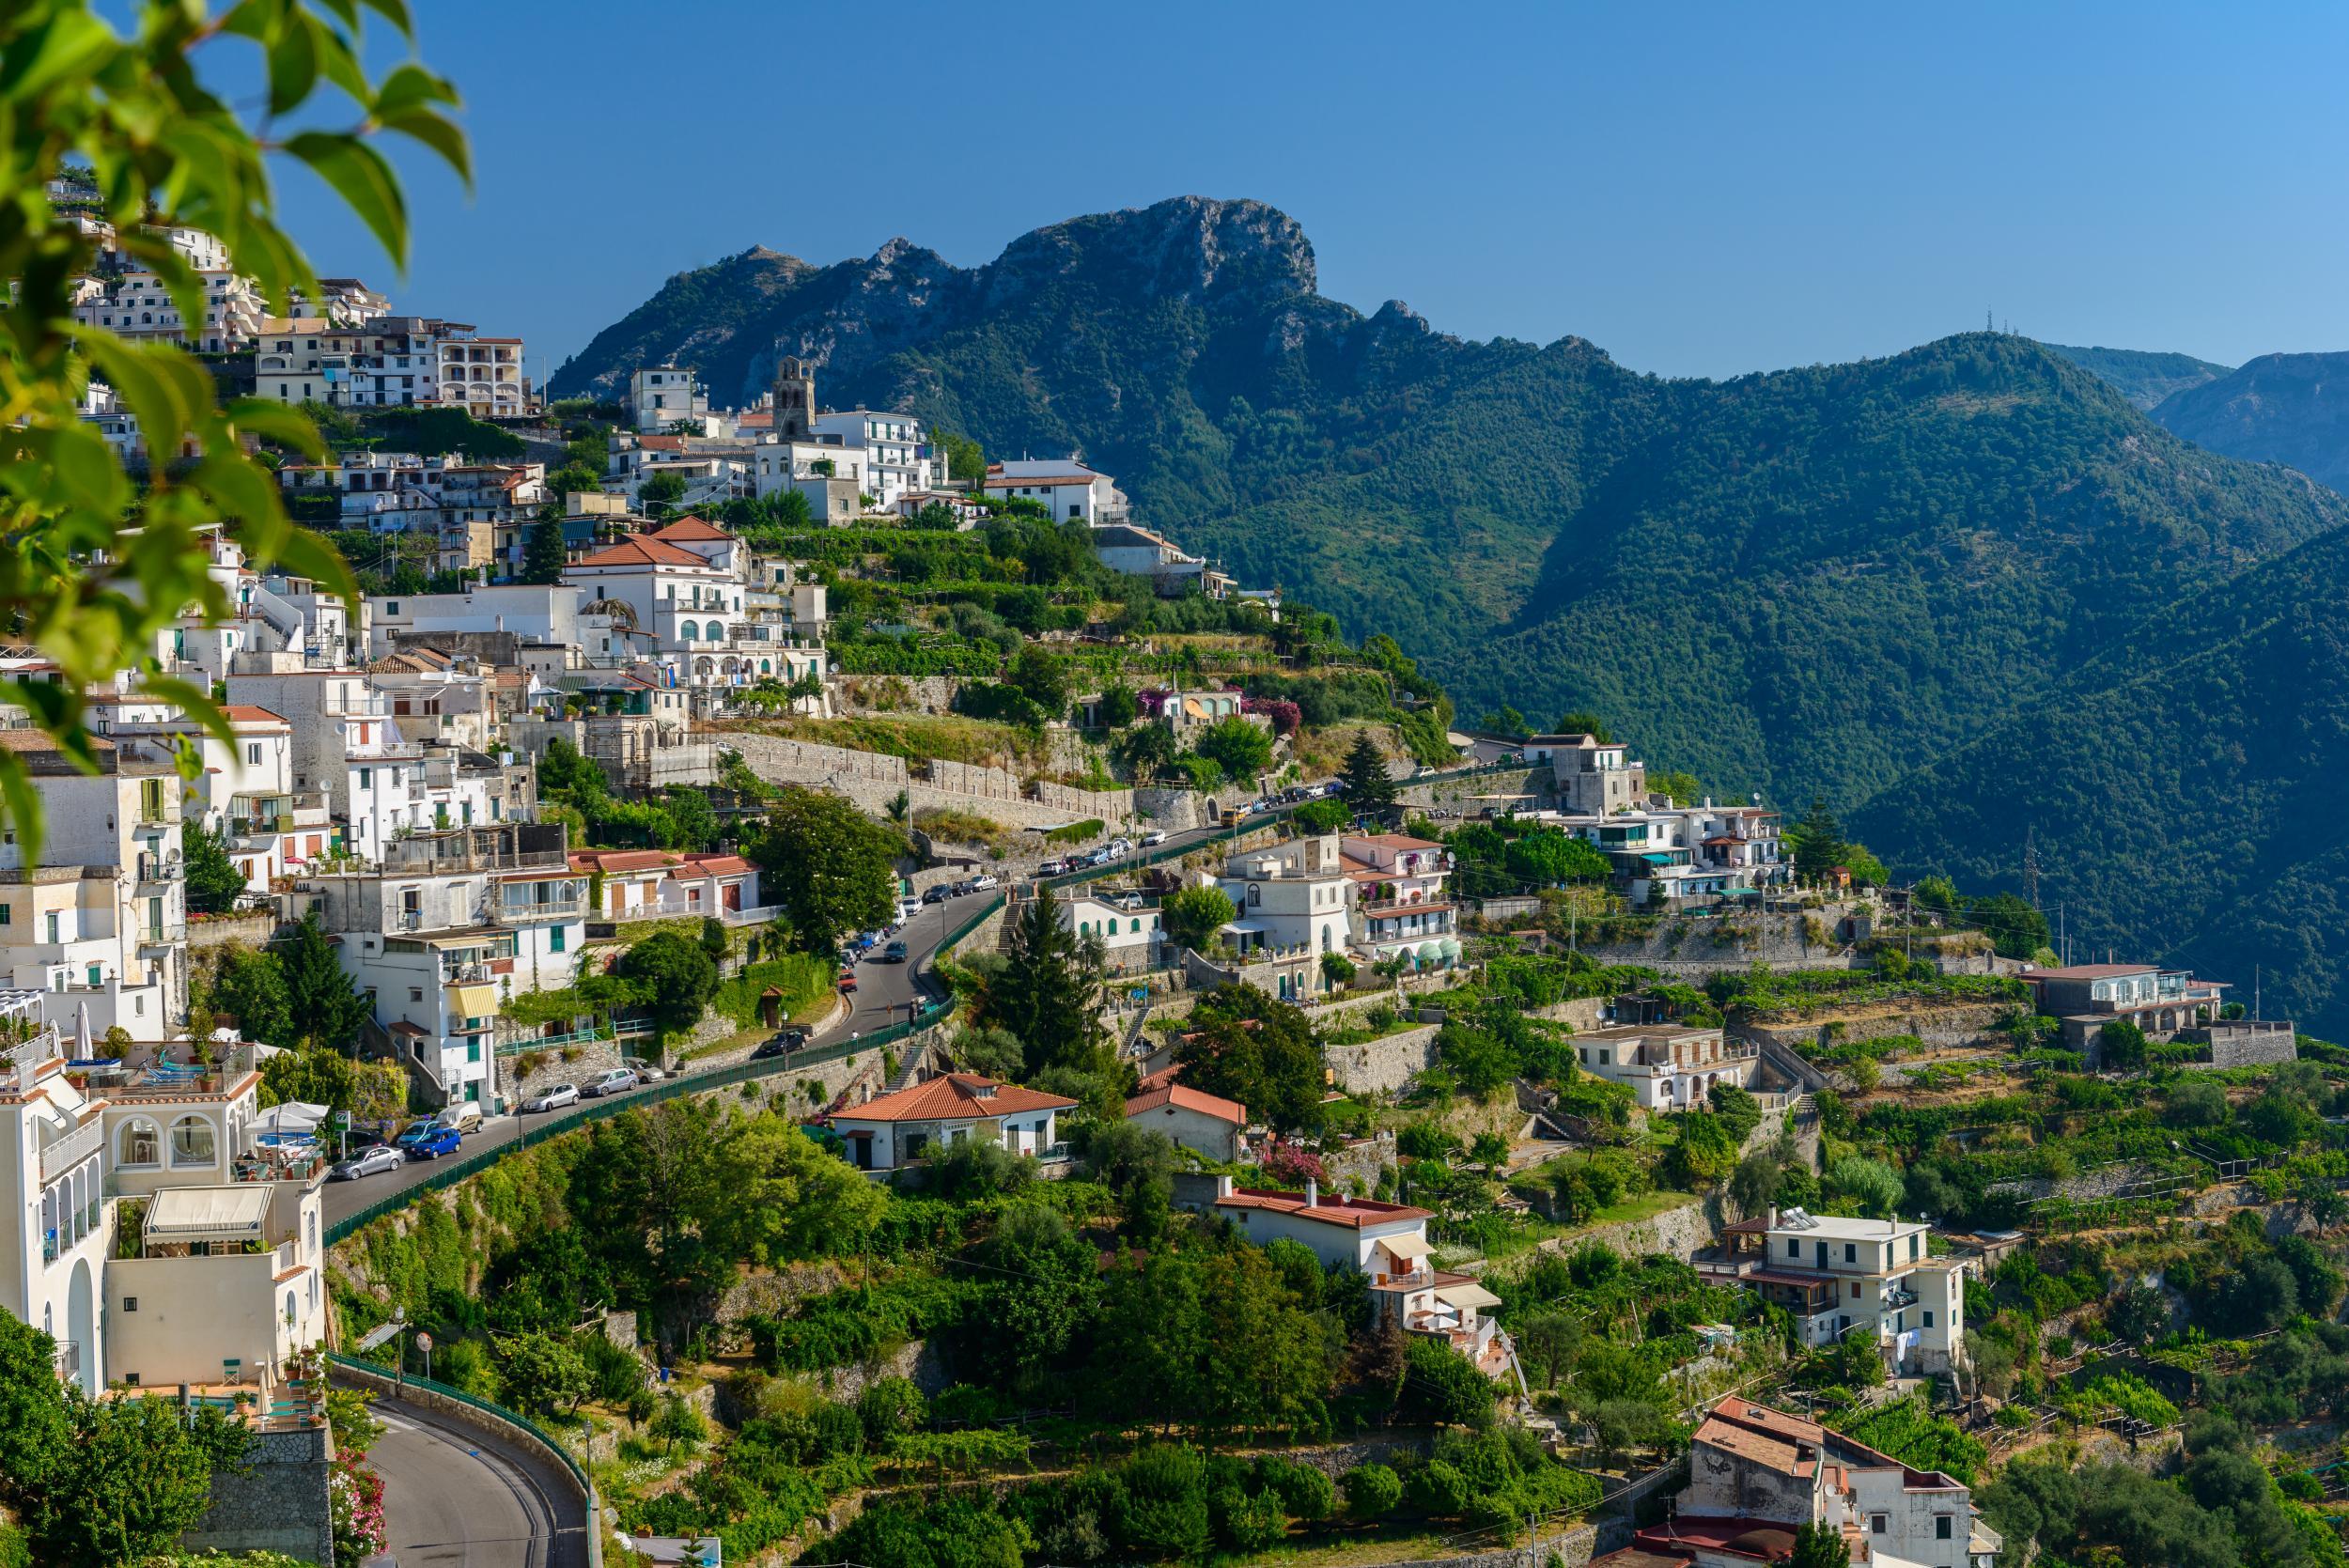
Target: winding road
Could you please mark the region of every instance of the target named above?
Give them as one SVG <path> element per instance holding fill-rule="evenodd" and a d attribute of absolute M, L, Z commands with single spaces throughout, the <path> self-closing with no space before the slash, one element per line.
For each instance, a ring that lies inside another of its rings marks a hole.
<path fill-rule="evenodd" d="M 383 1479 L 388 1553 L 403 1568 L 583 1568 L 588 1560 L 586 1523 L 572 1480 L 547 1458 L 405 1401 L 383 1397 L 372 1408 L 387 1430 L 369 1452 L 369 1463 Z"/>

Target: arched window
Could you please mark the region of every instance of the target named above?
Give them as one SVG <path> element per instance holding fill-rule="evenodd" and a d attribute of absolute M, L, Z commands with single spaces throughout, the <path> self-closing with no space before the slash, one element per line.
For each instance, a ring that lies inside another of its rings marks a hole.
<path fill-rule="evenodd" d="M 298 1298 L 295 1293 L 289 1290 L 286 1297 L 285 1306 L 285 1320 L 289 1327 L 298 1320 Z"/>
<path fill-rule="evenodd" d="M 143 1117 L 129 1119 L 121 1129 L 119 1163 L 127 1167 L 152 1167 L 161 1164 L 161 1129 L 155 1122 Z"/>
<path fill-rule="evenodd" d="M 1261 886 L 1252 885 L 1248 888 L 1247 902 L 1252 907 L 1261 905 Z"/>
<path fill-rule="evenodd" d="M 180 1117 L 173 1123 L 170 1134 L 171 1163 L 175 1168 L 207 1166 L 216 1163 L 216 1140 L 213 1125 L 204 1117 L 191 1113 Z"/>
<path fill-rule="evenodd" d="M 690 642 L 699 639 L 699 629 L 697 623 L 692 620 L 688 620 L 681 623 L 681 635 L 684 640 Z"/>
<path fill-rule="evenodd" d="M 1131 920 L 1129 929 L 1133 933 L 1140 933 L 1143 929 L 1143 922 L 1138 915 Z"/>

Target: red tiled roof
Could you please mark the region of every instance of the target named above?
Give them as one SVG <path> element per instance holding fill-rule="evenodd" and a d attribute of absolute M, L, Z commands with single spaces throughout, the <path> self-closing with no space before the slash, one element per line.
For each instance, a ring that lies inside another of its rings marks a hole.
<path fill-rule="evenodd" d="M 1039 1110 L 1074 1109 L 1074 1100 L 969 1074 L 949 1074 L 839 1112 L 841 1119 L 863 1122 L 893 1122 L 976 1118 Z"/>
<path fill-rule="evenodd" d="M 288 722 L 283 717 L 264 707 L 249 705 L 225 705 L 220 711 L 232 723 L 267 723 L 285 724 Z"/>
<path fill-rule="evenodd" d="M 1139 1079 L 1138 1089 L 1144 1094 L 1174 1082 L 1182 1072 L 1184 1063 L 1175 1063 L 1143 1076 Z"/>
<path fill-rule="evenodd" d="M 754 869 L 751 862 L 736 854 L 687 854 L 684 867 L 679 869 L 709 876 L 726 876 L 742 874 Z"/>
<path fill-rule="evenodd" d="M 664 850 L 612 851 L 573 851 L 569 858 L 574 868 L 581 871 L 613 874 L 669 868 L 678 863 L 681 858 L 677 852 Z"/>
<path fill-rule="evenodd" d="M 631 536 L 575 563 L 577 567 L 589 567 L 669 565 L 706 567 L 710 564 L 702 557 L 651 536 L 640 535 Z"/>
<path fill-rule="evenodd" d="M 649 536 L 665 541 L 680 539 L 711 540 L 732 540 L 734 536 L 698 517 L 690 515 L 676 520 L 651 532 Z"/>
<path fill-rule="evenodd" d="M 1431 1211 L 1410 1206 L 1322 1193 L 1310 1207 L 1301 1193 L 1240 1188 L 1216 1201 L 1219 1208 L 1252 1209 L 1286 1214 L 1302 1219 L 1356 1230 L 1392 1221 L 1432 1219 Z"/>
<path fill-rule="evenodd" d="M 1126 1101 L 1125 1114 L 1128 1120 L 1161 1108 L 1186 1110 L 1207 1115 L 1237 1126 L 1246 1126 L 1248 1119 L 1246 1107 L 1238 1102 L 1174 1083 L 1168 1083 L 1152 1090 L 1147 1090 Z"/>

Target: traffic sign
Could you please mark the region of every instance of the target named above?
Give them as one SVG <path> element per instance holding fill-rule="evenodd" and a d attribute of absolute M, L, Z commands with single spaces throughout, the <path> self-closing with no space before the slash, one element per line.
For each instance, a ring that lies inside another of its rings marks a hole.
<path fill-rule="evenodd" d="M 433 1341 L 428 1332 L 419 1331 L 415 1334 L 414 1343 L 418 1350 L 428 1356 L 433 1348 Z"/>

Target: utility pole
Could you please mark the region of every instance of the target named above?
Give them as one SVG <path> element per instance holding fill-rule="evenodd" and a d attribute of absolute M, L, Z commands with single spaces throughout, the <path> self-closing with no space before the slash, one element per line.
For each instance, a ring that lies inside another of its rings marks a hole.
<path fill-rule="evenodd" d="M 2038 889 L 2040 868 L 2035 850 L 2035 834 L 2028 828 L 2022 868 L 2026 900 L 2036 911 L 2040 907 Z"/>

